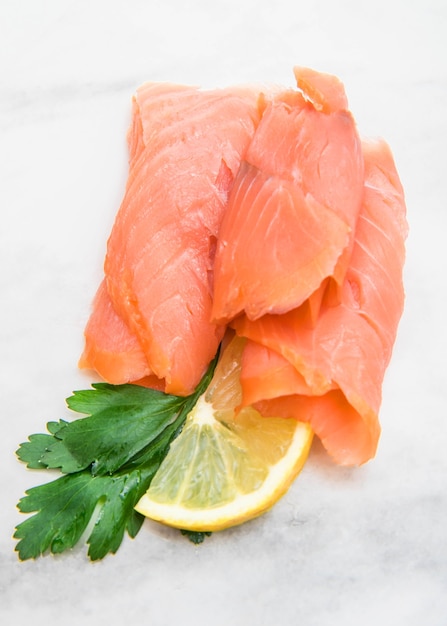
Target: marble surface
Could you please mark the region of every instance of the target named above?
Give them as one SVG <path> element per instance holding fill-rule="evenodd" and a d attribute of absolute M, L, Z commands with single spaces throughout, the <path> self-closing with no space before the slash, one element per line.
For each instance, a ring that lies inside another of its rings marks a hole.
<path fill-rule="evenodd" d="M 0 555 L 0 616 L 15 624 L 115 624 L 139 622 L 160 626 L 176 623 L 226 625 L 383 626 L 441 626 L 447 624 L 447 432 L 446 321 L 447 213 L 446 209 L 447 7 L 444 0 L 257 1 L 81 0 L 2 0 L 0 7 L 0 241 L 1 320 Z M 144 80 L 164 80 L 218 87 L 237 82 L 265 81 L 293 85 L 292 65 L 307 65 L 341 76 L 362 134 L 384 136 L 392 147 L 406 192 L 410 230 L 405 276 L 407 300 L 392 361 L 385 380 L 381 416 L 383 432 L 377 458 L 358 470 L 334 467 L 317 443 L 299 479 L 273 511 L 252 523 L 213 536 L 196 548 L 175 532 L 146 522 L 136 540 L 125 540 L 117 555 L 89 564 L 83 545 L 67 555 L 20 563 L 14 552 L 13 527 L 25 518 L 14 507 L 26 488 L 41 482 L 40 474 L 26 470 L 16 459 L 13 451 L 31 432 L 41 432 L 46 421 L 68 416 L 63 398 L 91 382 L 76 367 L 89 306 L 100 277 L 106 240 L 124 189 L 127 161 L 125 140 L 133 91 Z"/>

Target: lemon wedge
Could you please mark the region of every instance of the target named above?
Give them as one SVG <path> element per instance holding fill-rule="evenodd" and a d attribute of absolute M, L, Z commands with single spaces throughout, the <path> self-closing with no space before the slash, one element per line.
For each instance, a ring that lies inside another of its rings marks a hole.
<path fill-rule="evenodd" d="M 149 518 L 177 528 L 195 531 L 217 531 L 245 522 L 269 510 L 288 489 L 306 461 L 314 434 L 309 425 L 292 419 L 262 417 L 252 406 L 234 412 L 241 400 L 241 389 L 239 379 L 244 340 L 235 336 L 227 345 L 217 366 L 209 388 L 199 399 L 187 418 L 182 431 L 172 444 L 168 453 L 152 481 L 150 487 L 137 504 L 136 510 Z"/>

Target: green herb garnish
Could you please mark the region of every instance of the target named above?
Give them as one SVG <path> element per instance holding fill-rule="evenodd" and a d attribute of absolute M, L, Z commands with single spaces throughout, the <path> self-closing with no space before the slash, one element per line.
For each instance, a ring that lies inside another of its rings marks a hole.
<path fill-rule="evenodd" d="M 46 552 L 60 553 L 73 547 L 82 537 L 94 516 L 95 522 L 87 538 L 89 557 L 94 561 L 118 550 L 126 530 L 131 538 L 136 536 L 144 520 L 143 516 L 135 511 L 134 507 L 145 492 L 169 449 L 170 444 L 182 429 L 186 417 L 210 383 L 217 359 L 217 355 L 194 393 L 186 397 L 174 396 L 135 385 L 112 385 L 105 383 L 95 383 L 90 390 L 76 391 L 66 401 L 70 409 L 87 416 L 70 422 L 62 420 L 47 423 L 48 434 L 34 434 L 17 449 L 17 457 L 31 469 L 59 470 L 63 475 L 55 480 L 28 490 L 17 506 L 22 513 L 36 513 L 17 526 L 14 536 L 18 541 L 16 548 L 21 560 L 35 558 Z M 197 544 L 205 537 L 193 537 L 187 532 L 188 537 Z"/>

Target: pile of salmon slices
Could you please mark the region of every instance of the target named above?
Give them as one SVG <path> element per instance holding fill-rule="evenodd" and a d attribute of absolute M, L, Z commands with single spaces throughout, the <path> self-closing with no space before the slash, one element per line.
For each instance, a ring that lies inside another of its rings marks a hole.
<path fill-rule="evenodd" d="M 384 141 L 362 139 L 349 108 L 343 85 L 336 77 L 307 68 L 295 67 L 296 88 L 244 86 L 210 90 L 167 83 L 146 83 L 134 95 L 132 121 L 128 135 L 129 173 L 124 196 L 108 241 L 103 275 L 85 331 L 85 346 L 79 367 L 91 369 L 111 384 L 136 383 L 184 397 L 195 389 L 224 339 L 237 337 L 239 398 L 232 415 L 234 424 L 249 406 L 270 426 L 271 418 L 288 418 L 307 425 L 338 465 L 362 465 L 375 455 L 380 434 L 379 415 L 383 379 L 390 358 L 404 304 L 403 269 L 407 228 L 404 194 L 390 149 Z"/>

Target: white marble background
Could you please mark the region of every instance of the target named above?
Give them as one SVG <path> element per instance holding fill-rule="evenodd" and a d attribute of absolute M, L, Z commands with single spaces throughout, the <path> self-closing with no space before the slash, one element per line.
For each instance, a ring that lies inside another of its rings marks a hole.
<path fill-rule="evenodd" d="M 302 626 L 442 626 L 447 624 L 447 475 L 446 272 L 447 6 L 444 0 L 306 0 L 214 0 L 76 0 L 0 0 L 0 235 L 1 327 L 0 616 L 15 624 L 150 624 Z M 106 239 L 123 192 L 127 162 L 125 135 L 130 116 L 130 99 L 139 82 L 163 80 L 214 86 L 246 81 L 276 82 L 292 85 L 294 63 L 338 74 L 345 83 L 352 109 L 363 134 L 384 136 L 391 144 L 406 191 L 411 230 L 405 271 L 407 303 L 392 361 L 385 381 L 382 414 L 383 433 L 377 459 L 358 470 L 336 468 L 317 445 L 298 481 L 271 513 L 252 523 L 212 537 L 196 548 L 175 532 L 147 523 L 134 541 L 126 540 L 117 555 L 90 565 L 82 547 L 67 555 L 19 564 L 14 552 L 13 527 L 24 518 L 14 508 L 26 488 L 41 482 L 40 474 L 26 470 L 13 456 L 17 445 L 33 432 L 42 432 L 46 421 L 66 416 L 64 398 L 91 381 L 76 369 L 88 308 L 101 274 Z"/>

